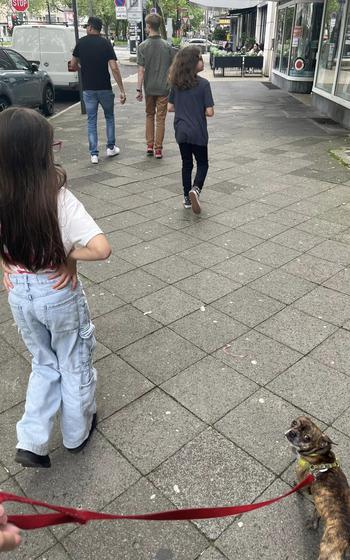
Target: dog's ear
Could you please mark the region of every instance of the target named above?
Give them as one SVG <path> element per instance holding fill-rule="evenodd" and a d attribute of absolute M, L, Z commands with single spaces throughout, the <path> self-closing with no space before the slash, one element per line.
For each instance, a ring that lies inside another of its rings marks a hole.
<path fill-rule="evenodd" d="M 331 445 L 338 445 L 334 443 L 328 435 L 324 434 L 322 434 L 322 436 L 320 440 L 320 447 L 323 448 L 327 447 Z"/>

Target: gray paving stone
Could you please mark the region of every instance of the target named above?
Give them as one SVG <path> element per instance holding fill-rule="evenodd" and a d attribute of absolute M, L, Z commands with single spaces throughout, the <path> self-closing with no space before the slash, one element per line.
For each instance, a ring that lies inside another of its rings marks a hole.
<path fill-rule="evenodd" d="M 275 207 L 254 201 L 246 203 L 244 206 L 241 206 L 236 209 L 227 211 L 215 216 L 213 219 L 217 222 L 224 225 L 234 228 L 240 226 L 265 215 L 269 214 L 275 210 Z"/>
<path fill-rule="evenodd" d="M 260 389 L 215 424 L 215 428 L 249 454 L 278 475 L 290 464 L 290 445 L 284 435 L 290 424 L 292 419 L 300 415 L 300 411 L 288 402 L 266 390 Z"/>
<path fill-rule="evenodd" d="M 261 243 L 261 239 L 255 235 L 251 235 L 242 231 L 236 230 L 231 230 L 226 233 L 217 236 L 212 239 L 211 238 L 211 242 L 226 249 L 230 251 L 234 254 L 238 254 L 243 252 L 254 246 L 255 246 Z M 215 224 L 216 227 L 221 227 L 220 224 Z"/>
<path fill-rule="evenodd" d="M 198 223 L 200 219 L 190 211 L 183 209 L 182 213 L 178 211 L 170 213 L 166 215 L 162 215 L 158 218 L 156 218 L 156 221 L 168 227 L 176 230 L 180 230 L 191 225 Z M 203 209 L 202 211 L 201 218 L 203 218 Z"/>
<path fill-rule="evenodd" d="M 107 289 L 113 296 L 117 296 L 129 304 L 139 298 L 157 291 L 167 285 L 159 279 L 141 269 L 136 269 L 106 281 L 99 286 L 99 290 Z"/>
<path fill-rule="evenodd" d="M 98 414 L 99 420 L 106 418 L 147 392 L 153 388 L 153 384 L 137 371 L 123 360 L 113 354 L 99 361 L 98 366 L 97 400 Z"/>
<path fill-rule="evenodd" d="M 146 296 L 135 301 L 133 305 L 144 313 L 150 314 L 154 319 L 166 325 L 200 308 L 202 304 L 200 300 L 190 296 L 173 286 L 168 286 L 153 294 Z"/>
<path fill-rule="evenodd" d="M 310 531 L 306 530 L 306 524 L 312 517 L 313 506 L 304 498 L 295 494 L 289 498 L 269 508 L 268 515 L 259 510 L 250 513 L 242 518 L 239 523 L 235 521 L 216 542 L 216 546 L 226 555 L 229 560 L 235 560 L 239 558 L 245 558 L 251 560 L 266 560 L 287 559 L 289 547 L 293 548 L 292 556 L 294 560 L 316 560 L 318 555 L 320 535 L 317 531 Z M 280 481 L 276 481 L 271 486 L 257 501 L 261 501 L 276 497 L 288 491 L 290 487 Z"/>
<path fill-rule="evenodd" d="M 193 296 L 194 297 L 198 298 L 205 303 L 209 303 L 219 298 L 240 287 L 240 284 L 237 283 L 210 270 L 204 270 L 186 279 L 180 281 L 175 284 L 176 287 Z"/>
<path fill-rule="evenodd" d="M 350 333 L 344 329 L 339 329 L 310 353 L 310 357 L 330 367 L 349 375 L 350 369 Z"/>
<path fill-rule="evenodd" d="M 146 220 L 148 219 L 132 211 L 125 211 L 120 213 L 97 220 L 98 224 L 105 233 L 108 233 L 148 221 Z"/>
<path fill-rule="evenodd" d="M 144 242 L 139 244 L 125 249 L 118 252 L 118 255 L 123 259 L 136 266 L 142 266 L 151 262 L 153 262 L 165 257 L 169 254 L 165 249 L 161 249 L 158 245 L 155 244 L 155 240 L 150 240 L 152 241 Z M 127 272 L 126 270 L 122 272 Z"/>
<path fill-rule="evenodd" d="M 297 229 L 307 232 L 314 235 L 327 237 L 331 237 L 345 230 L 347 226 L 340 226 L 342 225 L 332 223 L 321 219 L 317 218 L 313 218 L 298 225 Z"/>
<path fill-rule="evenodd" d="M 130 305 L 125 306 L 95 319 L 94 323 L 96 328 L 96 338 L 111 350 L 116 351 L 124 347 L 158 329 L 161 325 L 153 319 L 139 311 Z"/>
<path fill-rule="evenodd" d="M 257 385 L 244 377 L 217 359 L 208 356 L 177 375 L 171 379 L 162 384 L 162 388 L 171 395 L 184 406 L 207 423 L 212 424 L 234 407 L 245 399 L 257 389 Z"/>
<path fill-rule="evenodd" d="M 243 287 L 228 295 L 214 302 L 213 307 L 223 312 L 244 324 L 253 327 L 270 317 L 282 309 L 285 305 L 276 300 L 247 287 Z"/>
<path fill-rule="evenodd" d="M 295 249 L 301 252 L 305 252 L 324 241 L 324 237 L 316 236 L 295 228 L 293 228 L 282 233 L 274 237 L 273 242 L 278 243 L 285 246 L 290 248 Z"/>
<path fill-rule="evenodd" d="M 142 238 L 140 238 L 135 235 L 122 230 L 118 230 L 113 232 L 108 235 L 108 241 L 113 251 L 117 251 L 136 244 L 140 242 Z"/>
<path fill-rule="evenodd" d="M 230 231 L 229 227 L 208 220 L 206 221 L 200 221 L 193 225 L 188 227 L 185 232 L 186 236 L 191 237 L 205 241 L 215 238 L 219 237 L 223 234 Z"/>
<path fill-rule="evenodd" d="M 207 268 L 211 267 L 219 262 L 223 261 L 231 257 L 232 253 L 227 250 L 210 243 L 202 243 L 194 247 L 186 250 L 178 255 L 200 266 Z"/>
<path fill-rule="evenodd" d="M 227 557 L 224 557 L 222 553 L 217 549 L 213 547 L 210 547 L 204 551 L 196 560 L 227 560 Z"/>
<path fill-rule="evenodd" d="M 2 380 L 2 389 L 0 393 L 0 413 L 19 403 L 25 399 L 27 385 L 30 367 L 25 359 L 19 356 L 17 356 L 4 363 L 0 363 L 0 376 Z"/>
<path fill-rule="evenodd" d="M 2 483 L 9 478 L 10 474 L 8 470 L 4 467 L 0 465 L 0 484 Z"/>
<path fill-rule="evenodd" d="M 40 556 L 39 556 L 37 560 L 71 560 L 72 557 L 66 551 L 61 544 L 58 544 L 46 551 Z"/>
<path fill-rule="evenodd" d="M 263 386 L 301 358 L 301 354 L 274 340 L 252 330 L 231 342 L 216 352 L 215 356 L 222 361 L 237 371 Z"/>
<path fill-rule="evenodd" d="M 108 312 L 118 308 L 126 303 L 116 296 L 111 294 L 108 290 L 106 290 L 100 285 L 92 285 L 85 289 L 85 291 L 88 301 L 90 312 L 93 319 Z"/>
<path fill-rule="evenodd" d="M 330 289 L 336 290 L 345 294 L 350 295 L 350 269 L 345 268 L 331 278 L 330 278 L 323 284 L 328 288 L 332 288 Z"/>
<path fill-rule="evenodd" d="M 304 254 L 284 265 L 281 270 L 284 270 L 296 276 L 299 276 L 315 283 L 322 283 L 341 270 L 342 270 L 343 266 L 308 254 Z"/>
<path fill-rule="evenodd" d="M 89 279 L 96 283 L 99 283 L 128 271 L 136 267 L 115 255 L 113 255 L 106 261 L 86 261 L 78 264 L 78 271 Z"/>
<path fill-rule="evenodd" d="M 100 428 L 102 432 L 123 454 L 134 466 L 144 474 L 148 473 L 170 456 L 203 429 L 205 425 L 188 411 L 159 389 L 153 390 L 103 422 Z"/>
<path fill-rule="evenodd" d="M 170 233 L 154 240 L 154 244 L 162 250 L 166 250 L 169 255 L 175 253 L 182 251 L 195 246 L 199 244 L 201 241 L 194 237 L 187 234 L 187 230 L 186 229 L 184 234 L 180 231 L 173 231 Z"/>
<path fill-rule="evenodd" d="M 94 351 L 93 358 L 95 363 L 101 359 L 105 357 L 111 353 L 110 349 L 106 348 L 104 345 L 97 341 L 96 342 L 96 347 Z"/>
<path fill-rule="evenodd" d="M 271 482 L 274 477 L 268 470 L 228 440 L 213 429 L 209 428 L 188 443 L 157 469 L 148 476 L 153 483 L 178 507 L 218 506 L 252 502 Z M 232 517 L 219 519 L 196 521 L 195 524 L 211 539 L 216 539 L 232 521 Z"/>
<path fill-rule="evenodd" d="M 329 424 L 333 422 L 336 418 L 350 406 L 350 397 L 349 393 L 350 385 L 350 378 L 344 374 L 312 360 L 306 357 L 301 360 L 268 384 L 267 388 L 274 392 L 301 409 L 319 419 Z"/>
<path fill-rule="evenodd" d="M 120 354 L 129 363 L 154 383 L 159 384 L 201 359 L 205 355 L 203 351 L 198 348 L 194 345 L 167 328 L 163 328 L 156 332 L 145 337 L 141 340 L 123 349 Z"/>
<path fill-rule="evenodd" d="M 250 284 L 250 288 L 251 288 L 268 295 L 284 303 L 289 304 L 314 289 L 316 285 L 304 279 L 293 276 L 280 269 L 279 270 L 275 270 L 256 280 Z"/>
<path fill-rule="evenodd" d="M 342 243 L 335 241 L 331 240 L 327 240 L 310 250 L 308 253 L 317 257 L 325 259 L 345 266 L 350 264 L 350 247 Z"/>
<path fill-rule="evenodd" d="M 229 278 L 243 285 L 248 283 L 262 276 L 270 271 L 271 267 L 247 258 L 241 255 L 237 255 L 212 267 L 212 270 Z"/>
<path fill-rule="evenodd" d="M 64 545 L 75 560 L 95 560 L 100 557 L 106 560 L 148 560 L 195 560 L 207 544 L 205 537 L 189 522 L 172 523 L 166 522 L 148 522 L 125 520 L 118 523 L 109 521 L 93 523 L 76 531 L 63 541 Z M 173 505 L 146 479 L 142 479 L 126 491 L 123 495 L 112 502 L 105 510 L 109 513 L 147 513 L 162 510 L 174 509 Z M 115 524 L 111 529 L 111 523 Z"/>
<path fill-rule="evenodd" d="M 139 224 L 133 225 L 123 231 L 134 236 L 136 236 L 144 241 L 148 241 L 162 236 L 172 232 L 173 230 L 160 223 L 156 221 L 151 220 Z"/>
<path fill-rule="evenodd" d="M 1 292 L 0 295 L 0 323 L 3 323 L 13 318 L 12 314 L 11 309 L 8 303 L 8 296 L 6 292 Z"/>
<path fill-rule="evenodd" d="M 171 325 L 172 330 L 209 353 L 214 351 L 226 343 L 247 331 L 247 327 L 208 305 L 204 311 L 199 310 L 179 320 Z"/>
<path fill-rule="evenodd" d="M 282 232 L 287 230 L 292 226 L 272 221 L 268 216 L 250 222 L 239 227 L 237 231 L 242 231 L 267 240 Z"/>
<path fill-rule="evenodd" d="M 1 361 L 3 364 L 15 357 L 16 357 L 17 354 L 13 347 L 8 344 L 1 336 L 0 338 L 0 351 Z"/>
<path fill-rule="evenodd" d="M 332 334 L 336 330 L 335 326 L 305 314 L 295 309 L 290 308 L 286 308 L 271 318 L 256 327 L 258 331 L 304 354 L 309 352 Z"/>
<path fill-rule="evenodd" d="M 192 263 L 185 259 L 177 255 L 173 255 L 142 267 L 153 275 L 170 284 L 199 272 L 202 268 L 196 264 Z"/>
<path fill-rule="evenodd" d="M 293 304 L 293 306 L 304 312 L 334 324 L 341 326 L 350 319 L 350 296 L 335 291 L 321 286 L 319 286 L 311 292 L 307 294 Z"/>
<path fill-rule="evenodd" d="M 350 409 L 348 409 L 340 415 L 335 421 L 333 424 L 334 428 L 337 428 L 341 432 L 349 437 L 350 437 Z M 336 448 L 337 457 L 342 451 L 340 447 L 340 449 Z M 345 457 L 348 462 L 348 456 L 344 456 L 343 455 L 342 459 L 343 461 Z M 335 437 L 334 441 L 338 444 L 338 442 Z"/>
<path fill-rule="evenodd" d="M 273 213 L 269 214 L 269 220 L 277 222 L 292 227 L 301 224 L 311 217 L 301 214 L 285 208 L 286 209 L 281 209 Z"/>
<path fill-rule="evenodd" d="M 256 247 L 252 248 L 244 253 L 244 256 L 263 263 L 272 267 L 278 267 L 294 259 L 300 255 L 300 252 L 290 248 L 279 245 L 270 241 L 265 242 Z"/>

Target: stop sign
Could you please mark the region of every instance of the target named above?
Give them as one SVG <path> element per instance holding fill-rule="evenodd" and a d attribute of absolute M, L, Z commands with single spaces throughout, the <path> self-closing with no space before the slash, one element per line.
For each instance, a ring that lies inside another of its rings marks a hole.
<path fill-rule="evenodd" d="M 17 11 L 20 12 L 25 12 L 29 7 L 29 0 L 11 0 L 12 2 L 12 8 Z"/>

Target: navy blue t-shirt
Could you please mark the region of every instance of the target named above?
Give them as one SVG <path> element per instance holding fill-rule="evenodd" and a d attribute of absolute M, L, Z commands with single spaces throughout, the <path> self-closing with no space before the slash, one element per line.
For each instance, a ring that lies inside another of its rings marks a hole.
<path fill-rule="evenodd" d="M 175 117 L 174 121 L 175 135 L 177 143 L 187 143 L 199 145 L 207 145 L 208 141 L 207 121 L 205 113 L 206 108 L 214 106 L 210 83 L 204 78 L 197 76 L 198 84 L 193 88 L 186 90 L 180 90 L 176 88 L 171 89 L 169 97 L 169 102 L 175 106 Z"/>

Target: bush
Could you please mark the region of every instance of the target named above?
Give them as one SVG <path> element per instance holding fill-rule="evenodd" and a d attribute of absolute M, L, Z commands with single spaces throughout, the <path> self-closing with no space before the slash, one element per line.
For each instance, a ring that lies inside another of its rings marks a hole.
<path fill-rule="evenodd" d="M 225 30 L 219 27 L 216 27 L 212 35 L 212 40 L 218 41 L 222 41 L 226 40 L 226 34 L 227 34 Z"/>

